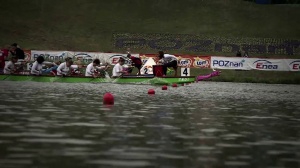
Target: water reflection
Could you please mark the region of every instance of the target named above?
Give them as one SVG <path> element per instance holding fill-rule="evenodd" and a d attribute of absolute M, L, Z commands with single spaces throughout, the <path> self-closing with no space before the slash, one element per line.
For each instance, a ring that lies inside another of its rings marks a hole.
<path fill-rule="evenodd" d="M 161 90 L 160 86 L 103 84 L 68 84 L 58 83 L 0 82 L 0 93 L 2 100 L 0 104 L 0 165 L 7 167 L 122 167 L 265 167 L 300 167 L 300 145 L 299 141 L 300 135 L 299 129 L 300 113 L 300 86 L 292 85 L 238 84 L 232 83 L 201 83 L 175 88 L 170 88 L 166 91 Z M 108 91 L 115 95 L 115 106 L 102 106 L 102 95 Z M 148 88 L 155 88 L 156 94 L 152 96 L 147 95 Z"/>

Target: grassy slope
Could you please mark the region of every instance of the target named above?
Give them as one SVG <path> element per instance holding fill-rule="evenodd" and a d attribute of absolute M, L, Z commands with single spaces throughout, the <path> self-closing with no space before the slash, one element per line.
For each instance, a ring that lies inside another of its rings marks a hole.
<path fill-rule="evenodd" d="M 145 33 L 157 33 L 204 34 L 208 36 L 233 37 L 283 38 L 294 39 L 300 39 L 300 24 L 299 20 L 300 12 L 300 6 L 282 5 L 261 5 L 241 0 L 32 0 L 28 1 L 20 0 L 1 0 L 0 5 L 0 18 L 1 22 L 0 33 L 0 45 L 9 44 L 13 42 L 17 42 L 25 48 L 34 49 L 71 50 L 94 51 L 110 51 L 114 50 L 111 44 L 112 32 Z"/>
<path fill-rule="evenodd" d="M 300 24 L 299 20 L 300 12 L 300 5 L 261 5 L 241 0 L 31 0 L 27 1 L 23 0 L 0 0 L 0 18 L 1 22 L 0 31 L 0 46 L 17 42 L 24 48 L 30 49 L 34 49 L 98 51 L 117 51 L 111 46 L 112 32 L 146 33 L 159 33 L 192 34 L 220 37 L 280 38 L 289 39 L 300 39 Z M 300 83 L 300 73 L 294 72 L 236 71 L 229 70 L 229 71 L 224 70 L 222 76 L 214 78 L 215 81 L 258 82 L 285 83 Z M 192 75 L 205 74 L 209 73 L 211 70 L 192 69 Z M 156 52 L 158 51 L 141 51 L 134 52 Z M 300 56 L 292 56 L 295 58 Z"/>

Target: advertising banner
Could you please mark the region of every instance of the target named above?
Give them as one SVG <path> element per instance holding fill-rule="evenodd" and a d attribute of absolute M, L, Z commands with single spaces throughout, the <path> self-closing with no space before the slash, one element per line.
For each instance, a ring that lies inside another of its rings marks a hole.
<path fill-rule="evenodd" d="M 98 57 L 101 61 L 102 62 L 106 62 L 112 65 L 113 65 L 117 64 L 120 57 L 124 58 L 125 60 L 125 65 L 127 65 L 131 64 L 131 60 L 127 57 L 127 54 L 113 53 L 101 53 L 101 55 L 100 53 Z M 131 54 L 131 56 L 138 57 L 139 57 L 139 54 Z"/>
<path fill-rule="evenodd" d="M 42 56 L 44 57 L 46 61 L 54 62 L 55 61 L 64 61 L 65 58 L 69 57 L 73 57 L 74 53 L 75 52 L 65 51 L 50 51 L 44 50 L 46 51 L 40 50 L 31 50 L 31 56 L 30 61 L 35 61 L 38 56 Z"/>
<path fill-rule="evenodd" d="M 202 56 L 173 54 L 178 58 L 178 67 L 195 68 L 204 68 L 223 69 L 254 70 L 280 71 L 300 71 L 300 59 L 272 59 L 256 58 L 234 57 L 210 56 Z M 71 57 L 75 61 L 80 60 L 83 64 L 87 64 L 91 62 L 96 58 L 100 59 L 101 63 L 108 63 L 114 66 L 118 61 L 120 57 L 125 58 L 125 65 L 131 64 L 131 59 L 127 58 L 127 54 L 113 53 L 91 52 L 67 51 L 61 51 L 39 50 L 24 50 L 26 56 L 24 61 L 34 62 L 38 56 L 44 56 L 45 60 L 50 62 L 59 61 L 64 61 L 66 57 Z M 158 59 L 157 54 L 130 54 L 133 56 L 141 58 L 144 65 L 150 57 L 157 63 Z"/>
<path fill-rule="evenodd" d="M 252 69 L 259 70 L 276 71 L 288 71 L 290 70 L 288 65 L 285 63 L 284 59 L 271 59 L 253 58 L 248 58 L 248 64 L 251 68 Z"/>
<path fill-rule="evenodd" d="M 211 59 L 211 68 L 216 69 L 236 69 L 245 70 L 249 70 L 252 68 L 249 65 L 249 58 L 241 57 L 222 57 L 212 56 Z"/>
<path fill-rule="evenodd" d="M 300 71 L 300 59 L 284 59 L 285 65 L 288 67 L 289 71 Z"/>
<path fill-rule="evenodd" d="M 211 62 L 210 56 L 199 56 L 185 55 L 173 54 L 177 57 L 178 61 L 178 66 L 180 67 L 184 67 L 201 68 L 210 68 L 210 60 Z M 143 63 L 145 63 L 149 58 L 153 58 L 157 63 L 158 59 L 157 54 L 140 54 L 140 57 Z"/>
<path fill-rule="evenodd" d="M 114 65 L 118 62 L 119 58 L 122 57 L 126 60 L 124 64 L 129 64 L 131 63 L 130 59 L 127 58 L 127 54 L 109 53 L 93 52 L 65 51 L 46 51 L 32 50 L 31 53 L 32 56 L 30 60 L 33 61 L 39 56 L 43 56 L 44 57 L 46 61 L 54 62 L 55 61 L 63 61 L 68 57 L 72 58 L 75 61 L 80 60 L 83 64 L 87 64 L 91 62 L 95 59 L 100 59 L 101 63 L 106 63 L 106 62 L 111 64 Z M 139 57 L 139 54 L 131 54 L 134 56 Z"/>
<path fill-rule="evenodd" d="M 175 54 L 176 57 L 177 55 L 178 60 L 178 66 L 183 67 L 201 68 L 210 68 L 210 64 L 211 60 L 210 56 L 200 56 L 184 55 L 178 55 Z"/>

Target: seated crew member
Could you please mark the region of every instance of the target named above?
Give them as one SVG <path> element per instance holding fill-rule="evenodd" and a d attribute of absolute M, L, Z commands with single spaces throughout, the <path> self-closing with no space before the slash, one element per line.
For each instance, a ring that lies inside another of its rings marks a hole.
<path fill-rule="evenodd" d="M 46 64 L 48 63 L 43 63 L 47 65 L 45 66 L 48 66 L 48 68 L 42 71 L 42 73 L 47 74 L 51 74 L 55 76 L 57 71 L 58 66 L 61 64 L 61 61 L 57 61 L 55 62 L 51 63 L 53 62 Z"/>
<path fill-rule="evenodd" d="M 117 64 L 114 66 L 112 74 L 112 77 L 118 77 L 123 75 L 124 74 L 129 73 L 123 69 L 123 64 L 124 66 L 125 61 L 121 56 Z"/>
<path fill-rule="evenodd" d="M 70 68 L 73 63 L 72 59 L 66 59 L 66 62 L 61 63 L 58 67 L 57 70 L 57 75 L 61 76 L 65 76 L 69 74 Z"/>
<path fill-rule="evenodd" d="M 19 62 L 18 61 L 18 57 L 14 56 L 15 57 L 11 57 L 9 62 L 6 64 L 5 65 L 4 70 L 4 74 L 11 74 L 15 73 L 16 70 L 15 63 Z"/>
<path fill-rule="evenodd" d="M 88 65 L 85 72 L 85 76 L 87 76 L 91 77 L 91 76 L 95 78 L 96 77 L 100 75 L 97 75 L 96 71 L 99 70 L 104 70 L 104 71 L 108 68 L 110 67 L 108 65 L 104 66 L 100 66 L 100 61 L 99 59 L 95 59 L 93 62 Z"/>
<path fill-rule="evenodd" d="M 40 75 L 42 74 L 42 70 L 43 66 L 44 58 L 43 56 L 38 56 L 36 60 L 33 64 L 31 70 L 31 74 L 34 75 Z"/>
<path fill-rule="evenodd" d="M 166 75 L 168 66 L 169 67 L 173 67 L 174 71 L 175 69 L 175 75 L 174 75 L 176 78 L 177 74 L 177 70 L 178 66 L 177 65 L 178 61 L 176 57 L 172 55 L 165 55 L 163 51 L 159 51 L 159 55 L 158 56 L 159 60 L 158 63 L 162 65 L 163 65 L 163 73 L 165 77 Z"/>
<path fill-rule="evenodd" d="M 127 57 L 131 59 L 131 63 L 133 64 L 130 64 L 138 69 L 138 75 L 141 75 L 140 71 L 142 67 L 142 62 L 140 58 L 133 56 L 130 54 L 128 54 Z M 133 72 L 132 71 L 132 69 L 130 69 L 129 73 Z"/>

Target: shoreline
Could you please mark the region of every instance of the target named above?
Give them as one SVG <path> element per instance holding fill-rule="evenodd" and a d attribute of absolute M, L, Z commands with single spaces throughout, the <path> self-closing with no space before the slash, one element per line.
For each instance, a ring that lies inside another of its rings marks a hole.
<path fill-rule="evenodd" d="M 233 70 L 218 70 L 222 72 L 221 73 L 220 76 L 213 77 L 205 81 L 224 82 L 246 83 L 256 83 L 275 84 L 300 84 L 300 73 L 298 72 L 284 71 L 267 71 L 251 70 L 247 71 Z M 210 73 L 213 71 L 210 69 L 201 69 L 191 68 L 191 74 L 192 76 L 205 75 Z"/>

